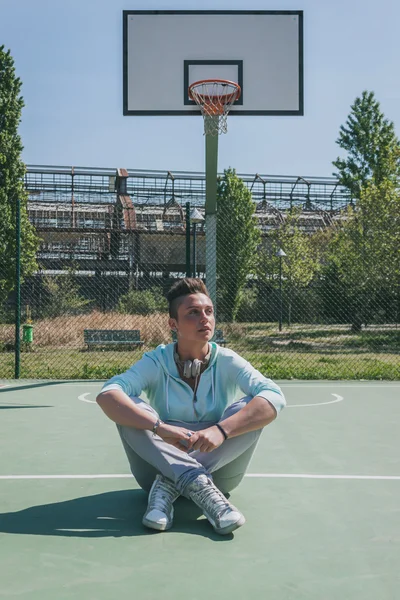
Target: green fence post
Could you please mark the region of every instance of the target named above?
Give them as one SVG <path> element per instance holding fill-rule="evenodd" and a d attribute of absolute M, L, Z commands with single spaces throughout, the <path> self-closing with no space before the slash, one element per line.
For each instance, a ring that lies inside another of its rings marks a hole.
<path fill-rule="evenodd" d="M 15 284 L 16 297 L 15 316 L 15 370 L 14 375 L 15 379 L 19 379 L 20 375 L 20 248 L 21 243 L 20 236 L 20 200 L 19 196 L 16 200 L 16 220 L 15 224 L 16 246 L 16 261 Z"/>

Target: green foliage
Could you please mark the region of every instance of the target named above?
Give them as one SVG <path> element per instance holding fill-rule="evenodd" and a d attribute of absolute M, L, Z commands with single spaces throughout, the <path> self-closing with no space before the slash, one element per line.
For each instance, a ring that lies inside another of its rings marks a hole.
<path fill-rule="evenodd" d="M 249 322 L 254 321 L 261 320 L 259 298 L 259 292 L 257 287 L 250 288 L 246 288 L 241 292 L 240 299 L 239 309 L 237 315 L 237 320 L 240 322 Z"/>
<path fill-rule="evenodd" d="M 283 223 L 268 236 L 267 245 L 260 248 L 257 267 L 257 275 L 261 284 L 271 289 L 279 289 L 280 281 L 280 260 L 282 269 L 282 283 L 283 295 L 288 308 L 288 322 L 291 323 L 291 311 L 293 300 L 300 290 L 310 285 L 320 268 L 320 252 L 318 244 L 313 242 L 312 237 L 300 228 L 301 208 L 295 207 L 286 213 L 286 217 Z M 276 255 L 279 249 L 285 250 L 286 256 L 281 259 Z"/>
<path fill-rule="evenodd" d="M 166 299 L 163 295 L 161 288 L 157 287 L 154 287 L 149 290 L 140 291 L 136 290 L 131 290 L 120 298 L 117 310 L 121 313 L 132 314 L 146 315 L 158 312 L 166 312 L 168 309 L 168 304 Z"/>
<path fill-rule="evenodd" d="M 43 288 L 47 298 L 43 316 L 48 317 L 53 317 L 62 316 L 68 314 L 72 315 L 82 313 L 87 305 L 92 302 L 80 296 L 79 287 L 76 282 L 73 270 L 70 270 L 67 275 L 60 275 L 53 277 L 45 276 Z"/>
<path fill-rule="evenodd" d="M 0 302 L 1 304 L 15 285 L 16 246 L 15 238 L 16 200 L 20 198 L 21 210 L 21 276 L 31 274 L 37 267 L 35 258 L 38 245 L 38 240 L 28 219 L 27 210 L 27 195 L 24 189 L 23 179 L 25 171 L 25 167 L 20 158 L 23 147 L 18 132 L 22 108 L 24 104 L 20 95 L 21 85 L 20 79 L 15 76 L 14 62 L 9 51 L 4 51 L 4 46 L 0 46 L 0 212 L 1 216 L 0 239 Z"/>
<path fill-rule="evenodd" d="M 217 306 L 220 317 L 229 322 L 234 321 L 239 309 L 242 292 L 246 283 L 247 276 L 254 271 L 258 245 L 261 238 L 254 214 L 255 207 L 250 192 L 236 173 L 234 169 L 227 169 L 218 181 L 217 196 L 217 253 L 218 297 Z"/>
<path fill-rule="evenodd" d="M 246 288 L 243 294 L 237 317 L 237 322 L 250 322 L 254 323 L 267 322 L 274 323 L 276 328 L 278 323 L 280 314 L 280 297 L 279 290 L 270 286 L 259 283 L 251 288 Z M 321 298 L 313 285 L 303 289 L 293 289 L 289 298 L 283 293 L 283 317 L 285 321 L 291 318 L 292 323 L 316 323 L 321 322 L 320 312 Z M 332 305 L 328 306 L 332 309 Z"/>
<path fill-rule="evenodd" d="M 341 225 L 332 236 L 324 275 L 331 275 L 332 281 L 337 280 L 341 289 L 341 293 L 345 293 L 348 299 L 348 311 L 354 330 L 359 330 L 362 324 L 368 323 L 374 311 L 377 297 L 398 297 L 400 277 L 400 193 L 393 182 L 386 180 L 378 186 L 370 183 L 363 190 L 355 208 L 349 208 Z"/>
<path fill-rule="evenodd" d="M 395 180 L 400 174 L 400 146 L 394 130 L 394 125 L 386 119 L 380 109 L 380 103 L 376 100 L 373 92 L 363 91 L 361 98 L 356 98 L 345 125 L 341 126 L 337 144 L 348 153 L 345 158 L 338 158 L 333 163 L 337 170 L 334 175 L 339 178 L 340 183 L 347 187 L 352 193 L 355 198 L 359 198 L 362 190 L 368 181 L 378 185 L 387 180 Z"/>
<path fill-rule="evenodd" d="M 1 324 L 10 323 L 14 323 L 15 321 L 15 309 L 10 308 L 6 306 L 5 302 L 2 306 L 0 303 L 0 322 Z"/>

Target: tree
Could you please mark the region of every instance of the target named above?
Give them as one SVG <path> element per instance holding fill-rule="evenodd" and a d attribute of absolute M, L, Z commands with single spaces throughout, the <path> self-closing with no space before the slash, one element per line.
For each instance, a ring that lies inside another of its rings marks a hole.
<path fill-rule="evenodd" d="M 158 312 L 167 312 L 168 308 L 167 299 L 163 296 L 162 289 L 159 287 L 155 286 L 148 290 L 136 290 L 132 289 L 128 292 L 120 297 L 117 310 L 121 313 L 146 315 Z"/>
<path fill-rule="evenodd" d="M 255 209 L 251 194 L 234 169 L 228 168 L 218 182 L 217 195 L 217 266 L 219 306 L 225 321 L 234 321 L 240 305 L 241 295 L 246 283 L 247 278 L 254 268 L 257 254 L 257 249 L 261 238 L 254 213 Z"/>
<path fill-rule="evenodd" d="M 355 208 L 349 208 L 345 218 L 332 237 L 327 270 L 335 271 L 339 280 L 345 285 L 349 306 L 349 316 L 354 331 L 360 331 L 362 326 L 372 319 L 377 307 L 382 311 L 382 298 L 393 298 L 394 302 L 399 292 L 400 276 L 400 194 L 395 183 L 387 180 L 377 185 L 370 183 L 362 191 Z"/>
<path fill-rule="evenodd" d="M 287 256 L 282 259 L 282 286 L 288 309 L 288 324 L 291 325 L 291 314 L 293 302 L 297 292 L 308 287 L 319 270 L 320 266 L 318 245 L 312 243 L 312 237 L 300 228 L 301 210 L 298 206 L 287 211 L 284 222 L 268 236 L 267 245 L 260 251 L 257 272 L 258 278 L 261 283 L 268 283 L 271 288 L 279 288 L 279 258 L 276 254 L 279 249 L 283 249 Z"/>
<path fill-rule="evenodd" d="M 369 181 L 378 186 L 385 180 L 396 180 L 400 172 L 400 148 L 399 141 L 395 134 L 393 123 L 385 119 L 373 92 L 363 91 L 361 98 L 356 98 L 345 125 L 340 127 L 339 137 L 336 143 L 349 154 L 344 158 L 337 158 L 333 163 L 338 172 L 333 174 L 339 179 L 341 184 L 347 187 L 355 198 L 359 198 L 362 190 Z"/>
<path fill-rule="evenodd" d="M 4 301 L 15 285 L 16 245 L 15 237 L 16 213 L 16 199 L 20 198 L 21 212 L 21 276 L 31 274 L 37 267 L 35 258 L 38 245 L 38 240 L 28 219 L 27 210 L 27 195 L 24 189 L 23 179 L 26 168 L 20 158 L 23 147 L 18 132 L 22 109 L 24 102 L 20 95 L 21 85 L 20 79 L 15 76 L 14 62 L 9 51 L 4 51 L 4 46 L 0 46 L 0 212 L 1 216 L 0 239 L 0 304 Z"/>
<path fill-rule="evenodd" d="M 46 297 L 46 305 L 42 316 L 51 318 L 70 314 L 78 314 L 82 313 L 91 301 L 82 297 L 75 277 L 75 271 L 72 267 L 65 275 L 58 275 L 54 277 L 46 276 L 43 281 Z"/>

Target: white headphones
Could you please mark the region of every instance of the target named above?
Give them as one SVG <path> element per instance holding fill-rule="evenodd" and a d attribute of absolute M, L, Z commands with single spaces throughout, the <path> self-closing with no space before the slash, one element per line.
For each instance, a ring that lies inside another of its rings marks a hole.
<path fill-rule="evenodd" d="M 211 355 L 211 346 L 207 355 L 203 361 L 196 359 L 192 360 L 181 361 L 177 352 L 177 346 L 175 343 L 174 350 L 174 358 L 176 363 L 183 371 L 183 376 L 186 378 L 196 378 L 201 374 L 202 368 L 207 366 L 209 362 Z"/>

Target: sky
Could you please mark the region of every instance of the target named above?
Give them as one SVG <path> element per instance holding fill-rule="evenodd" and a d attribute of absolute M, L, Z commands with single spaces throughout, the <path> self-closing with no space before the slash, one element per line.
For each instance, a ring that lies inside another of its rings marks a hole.
<path fill-rule="evenodd" d="M 122 10 L 304 10 L 304 117 L 228 117 L 228 133 L 219 138 L 218 170 L 233 167 L 238 173 L 303 176 L 331 176 L 335 170 L 331 163 L 342 153 L 336 142 L 340 126 L 345 123 L 352 103 L 365 90 L 374 91 L 384 114 L 395 126 L 396 133 L 400 136 L 400 39 L 399 35 L 400 7 L 398 0 L 298 0 L 252 0 L 251 4 L 242 0 L 178 0 L 172 1 L 102 0 L 0 0 L 0 43 L 10 50 L 15 62 L 16 72 L 23 84 L 22 93 L 25 102 L 19 131 L 24 147 L 22 158 L 29 165 L 80 166 L 175 171 L 205 171 L 205 159 L 202 117 L 141 117 L 122 116 Z"/>

